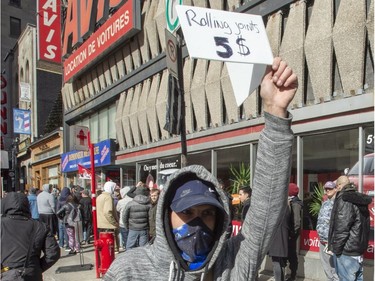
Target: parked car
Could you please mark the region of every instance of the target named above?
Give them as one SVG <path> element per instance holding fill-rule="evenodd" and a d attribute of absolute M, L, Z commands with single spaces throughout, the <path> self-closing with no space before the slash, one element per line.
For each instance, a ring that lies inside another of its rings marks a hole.
<path fill-rule="evenodd" d="M 374 228 L 374 157 L 375 153 L 371 153 L 364 156 L 363 160 L 363 178 L 362 182 L 363 186 L 362 192 L 372 197 L 372 202 L 369 206 L 370 216 L 370 220 L 371 228 Z M 358 178 L 359 172 L 359 161 L 350 169 L 345 169 L 345 173 L 349 178 L 349 180 L 353 183 L 359 188 L 358 184 L 359 182 Z"/>

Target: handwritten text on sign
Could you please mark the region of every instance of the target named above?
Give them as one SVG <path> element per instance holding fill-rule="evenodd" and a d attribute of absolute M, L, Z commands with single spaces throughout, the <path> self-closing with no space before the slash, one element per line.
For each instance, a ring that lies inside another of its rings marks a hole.
<path fill-rule="evenodd" d="M 189 6 L 179 5 L 176 8 L 187 45 L 190 57 L 224 61 L 248 63 L 261 64 L 272 64 L 273 58 L 271 49 L 269 45 L 268 39 L 261 16 L 230 12 Z"/>

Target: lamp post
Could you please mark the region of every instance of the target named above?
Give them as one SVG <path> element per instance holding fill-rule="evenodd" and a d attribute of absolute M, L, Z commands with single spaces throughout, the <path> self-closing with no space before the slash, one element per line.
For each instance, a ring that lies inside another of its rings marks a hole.
<path fill-rule="evenodd" d="M 12 170 L 10 170 L 9 175 L 11 179 L 11 183 L 12 191 L 16 191 L 16 190 L 18 187 L 18 181 L 15 179 L 19 178 L 18 175 L 18 169 L 17 164 L 18 166 L 17 159 L 18 148 L 19 138 L 17 137 L 13 139 L 11 151 L 12 166 Z"/>

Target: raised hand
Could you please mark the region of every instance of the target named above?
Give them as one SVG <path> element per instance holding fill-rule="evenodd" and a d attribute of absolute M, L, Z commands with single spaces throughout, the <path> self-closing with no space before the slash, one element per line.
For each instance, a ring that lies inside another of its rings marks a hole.
<path fill-rule="evenodd" d="M 275 57 L 272 66 L 268 67 L 262 81 L 261 86 L 261 91 L 260 93 L 263 101 L 264 107 L 264 111 L 279 117 L 286 117 L 287 113 L 287 108 L 289 104 L 292 100 L 295 94 L 298 87 L 298 80 L 296 75 L 286 62 L 279 57 Z"/>

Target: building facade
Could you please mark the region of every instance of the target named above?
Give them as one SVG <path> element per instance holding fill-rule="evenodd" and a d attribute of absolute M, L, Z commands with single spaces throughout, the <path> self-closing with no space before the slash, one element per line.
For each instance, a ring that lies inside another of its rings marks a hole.
<path fill-rule="evenodd" d="M 79 125 L 89 127 L 91 142 L 96 143 L 113 138 L 117 144 L 114 162 L 99 168 L 101 174 L 115 175 L 122 186 L 132 184 L 139 180 L 146 181 L 149 176 L 158 179 L 164 170 L 181 167 L 181 153 L 186 143 L 187 164 L 202 164 L 229 187 L 232 175 L 229 167 L 238 167 L 243 163 L 253 170 L 259 134 L 264 125 L 262 107 L 258 89 L 251 93 L 241 106 L 237 106 L 227 67 L 221 62 L 190 58 L 187 49 L 183 47 L 183 80 L 186 142 L 181 142 L 181 136 L 172 134 L 164 129 L 167 115 L 169 73 L 166 62 L 166 41 L 165 36 L 166 20 L 165 1 L 128 1 L 122 6 L 106 7 L 111 16 L 103 12 L 92 17 L 84 35 L 75 30 L 80 19 L 72 13 L 78 1 L 69 1 L 66 12 L 69 21 L 65 23 L 66 33 L 63 38 L 64 72 L 63 92 L 65 127 L 65 152 L 73 152 L 68 133 L 70 126 Z M 289 110 L 294 115 L 292 127 L 295 137 L 291 180 L 300 187 L 300 195 L 307 204 L 317 184 L 336 178 L 358 162 L 360 167 L 357 174 L 359 190 L 373 196 L 373 186 L 365 185 L 364 157 L 374 153 L 374 66 L 373 62 L 374 46 L 374 2 L 370 0 L 261 1 L 183 1 L 185 5 L 208 7 L 214 9 L 262 15 L 273 54 L 284 58 L 298 75 L 299 88 Z M 310 269 L 301 265 L 300 273 L 317 280 L 324 280 L 317 251 L 317 239 L 314 219 L 305 208 L 304 215 L 304 230 L 301 237 L 300 256 L 309 261 Z M 365 258 L 373 259 L 373 242 L 369 246 Z M 74 171 L 67 174 L 68 181 L 74 181 L 78 174 Z M 373 267 L 369 266 L 365 273 L 373 276 Z M 107 48 L 95 52 L 108 43 Z"/>

